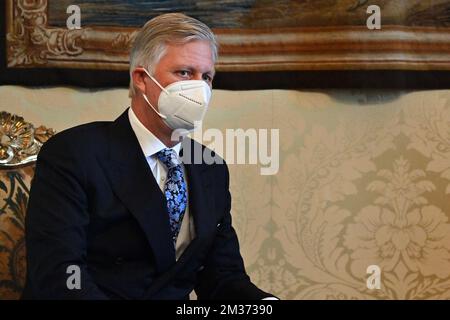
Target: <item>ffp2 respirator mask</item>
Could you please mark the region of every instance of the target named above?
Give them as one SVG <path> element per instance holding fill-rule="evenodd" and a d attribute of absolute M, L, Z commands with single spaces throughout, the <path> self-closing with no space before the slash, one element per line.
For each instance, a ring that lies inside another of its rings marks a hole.
<path fill-rule="evenodd" d="M 149 101 L 144 92 L 143 95 L 144 99 L 149 105 L 163 120 L 172 130 L 181 129 L 189 131 L 195 130 L 197 124 L 201 123 L 206 113 L 211 96 L 211 90 L 208 84 L 202 80 L 184 80 L 175 82 L 163 88 L 160 84 L 146 69 L 143 69 L 152 81 L 162 90 L 158 100 L 158 112 Z"/>

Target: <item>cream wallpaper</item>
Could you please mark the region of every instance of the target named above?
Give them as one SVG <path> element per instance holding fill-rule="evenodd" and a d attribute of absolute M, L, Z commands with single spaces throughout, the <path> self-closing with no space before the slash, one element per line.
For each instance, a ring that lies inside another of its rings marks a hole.
<path fill-rule="evenodd" d="M 260 165 L 230 165 L 233 220 L 240 239 L 242 253 L 252 280 L 260 286 L 284 299 L 450 299 L 450 123 L 450 91 L 422 91 L 412 92 L 390 91 L 290 91 L 276 90 L 235 92 L 215 90 L 211 107 L 203 129 L 280 129 L 279 172 L 273 175 L 260 175 Z M 19 114 L 37 125 L 42 124 L 59 130 L 88 121 L 116 118 L 129 103 L 126 89 L 94 91 L 65 88 L 49 88 L 29 89 L 17 87 L 0 87 L 0 109 Z M 370 275 L 365 272 L 370 265 L 378 265 L 381 271 L 381 289 L 368 289 L 366 282 Z"/>

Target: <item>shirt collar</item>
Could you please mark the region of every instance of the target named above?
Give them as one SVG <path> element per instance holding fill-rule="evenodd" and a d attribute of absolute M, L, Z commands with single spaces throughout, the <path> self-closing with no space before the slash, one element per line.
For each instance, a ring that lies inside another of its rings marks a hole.
<path fill-rule="evenodd" d="M 163 143 L 150 131 L 143 125 L 136 115 L 130 106 L 128 113 L 130 123 L 133 130 L 137 138 L 145 157 L 153 156 L 158 152 L 168 147 Z M 171 148 L 175 151 L 177 155 L 179 155 L 181 144 L 180 142 Z"/>

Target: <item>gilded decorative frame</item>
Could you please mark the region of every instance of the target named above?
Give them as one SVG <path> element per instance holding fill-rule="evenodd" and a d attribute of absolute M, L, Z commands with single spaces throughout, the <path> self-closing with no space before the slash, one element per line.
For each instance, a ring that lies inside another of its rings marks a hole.
<path fill-rule="evenodd" d="M 320 70 L 450 70 L 450 28 L 390 26 L 383 26 L 382 30 L 370 30 L 361 26 L 286 28 L 276 30 L 250 29 L 241 30 L 229 29 L 215 29 L 221 48 L 221 53 L 217 66 L 217 71 L 265 71 Z M 76 30 L 48 26 L 47 7 L 48 0 L 6 0 L 7 36 L 7 64 L 9 68 L 43 68 L 70 68 L 124 70 L 128 69 L 128 53 L 136 32 L 136 28 L 108 27 L 88 27 Z"/>

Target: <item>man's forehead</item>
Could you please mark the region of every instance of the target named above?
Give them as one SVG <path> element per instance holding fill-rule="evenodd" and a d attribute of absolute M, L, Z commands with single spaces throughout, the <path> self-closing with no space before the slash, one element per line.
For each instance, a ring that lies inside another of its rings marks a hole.
<path fill-rule="evenodd" d="M 209 44 L 206 42 L 201 43 L 197 42 L 189 42 L 185 44 L 167 44 L 165 55 L 160 59 L 173 67 L 186 68 L 195 69 L 195 70 L 203 73 L 210 72 L 214 72 L 214 62 L 212 50 Z"/>

